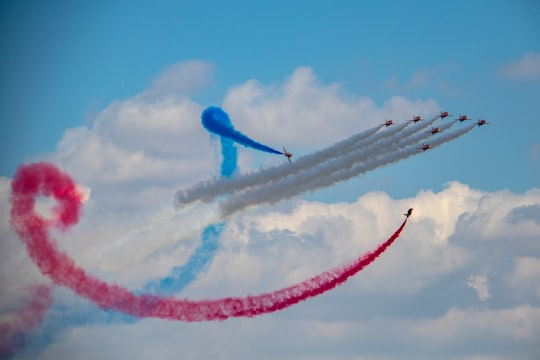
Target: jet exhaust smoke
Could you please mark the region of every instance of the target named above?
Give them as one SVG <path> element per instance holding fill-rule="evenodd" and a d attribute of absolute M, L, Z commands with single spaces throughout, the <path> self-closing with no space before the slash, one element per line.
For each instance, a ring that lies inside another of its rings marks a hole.
<path fill-rule="evenodd" d="M 60 171 L 53 164 L 37 163 L 19 167 L 12 182 L 11 213 L 10 222 L 13 229 L 24 243 L 30 256 L 42 273 L 50 278 L 55 284 L 64 286 L 104 309 L 114 309 L 139 318 L 150 317 L 184 321 L 199 321 L 222 320 L 232 317 L 251 317 L 284 309 L 299 302 L 321 294 L 339 285 L 374 261 L 398 238 L 406 224 L 407 218 L 390 238 L 372 251 L 360 256 L 349 264 L 339 266 L 298 284 L 273 292 L 243 297 L 232 297 L 210 300 L 175 299 L 147 294 L 137 295 L 118 285 L 107 283 L 90 275 L 77 265 L 50 240 L 45 219 L 35 212 L 33 204 L 37 195 L 53 196 L 60 203 L 55 214 L 64 228 L 76 224 L 79 218 L 81 201 L 74 183 L 68 175 Z"/>
<path fill-rule="evenodd" d="M 248 137 L 234 128 L 226 112 L 224 112 L 220 107 L 210 107 L 203 111 L 201 118 L 203 126 L 209 131 L 224 138 L 228 138 L 243 146 L 269 153 L 276 154 L 281 154 L 283 153 L 268 146 L 262 144 Z M 217 118 L 221 121 L 216 121 Z"/>

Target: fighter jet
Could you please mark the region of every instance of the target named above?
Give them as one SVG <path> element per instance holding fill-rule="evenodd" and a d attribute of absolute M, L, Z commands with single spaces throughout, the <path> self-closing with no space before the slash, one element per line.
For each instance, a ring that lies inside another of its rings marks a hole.
<path fill-rule="evenodd" d="M 440 128 L 436 127 L 431 127 L 433 128 L 429 131 L 427 132 L 429 132 L 433 135 L 442 131 Z"/>
<path fill-rule="evenodd" d="M 459 118 L 455 120 L 459 120 L 461 122 L 468 120 L 470 120 L 470 118 L 466 115 L 462 115 L 460 114 Z"/>
<path fill-rule="evenodd" d="M 393 120 L 387 119 L 382 125 L 386 126 L 386 127 L 390 126 L 394 124 Z"/>
<path fill-rule="evenodd" d="M 450 114 L 446 111 L 441 111 L 439 116 L 440 116 L 441 119 L 443 119 L 448 116 L 451 116 L 451 114 Z"/>
<path fill-rule="evenodd" d="M 293 154 L 288 152 L 285 148 L 284 146 L 283 149 L 284 150 L 283 154 L 288 160 L 290 164 L 291 162 L 291 158 Z"/>
<path fill-rule="evenodd" d="M 413 118 L 406 121 L 417 123 L 415 122 L 417 122 L 422 120 L 421 116 L 416 115 L 414 116 L 413 117 Z"/>
<path fill-rule="evenodd" d="M 476 123 L 479 127 L 486 124 L 489 124 L 489 122 L 488 122 L 484 119 L 478 119 L 478 121 Z"/>
<path fill-rule="evenodd" d="M 406 216 L 408 218 L 410 216 L 411 216 L 413 209 L 414 208 L 409 208 L 407 212 L 402 215 Z"/>

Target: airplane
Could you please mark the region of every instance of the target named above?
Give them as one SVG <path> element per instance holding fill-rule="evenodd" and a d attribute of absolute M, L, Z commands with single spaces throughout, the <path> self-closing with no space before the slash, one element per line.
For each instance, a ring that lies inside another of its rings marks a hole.
<path fill-rule="evenodd" d="M 291 162 L 291 158 L 293 155 L 292 153 L 286 152 L 288 151 L 284 148 L 286 147 L 283 147 L 284 152 L 283 153 L 284 156 L 286 156 L 289 162 L 290 164 Z"/>
<path fill-rule="evenodd" d="M 388 120 L 388 119 L 381 125 L 385 125 L 387 127 L 394 124 L 393 120 Z"/>
<path fill-rule="evenodd" d="M 412 117 L 414 118 L 406 121 L 411 121 L 415 123 L 421 120 L 422 120 L 421 116 L 418 116 L 416 115 Z"/>
<path fill-rule="evenodd" d="M 428 132 L 431 132 L 432 135 L 438 133 L 442 131 L 443 130 L 439 130 L 441 129 L 437 127 L 432 127 L 432 129 Z"/>
<path fill-rule="evenodd" d="M 420 149 L 424 151 L 429 150 L 427 149 L 431 149 L 431 145 L 427 144 L 425 144 L 421 147 L 417 149 Z"/>
<path fill-rule="evenodd" d="M 441 119 L 443 119 L 448 116 L 450 116 L 450 114 L 446 111 L 443 112 L 442 110 L 440 114 Z"/>
<path fill-rule="evenodd" d="M 408 218 L 410 216 L 411 216 L 413 209 L 414 208 L 409 208 L 407 212 L 402 215 L 404 215 Z"/>
<path fill-rule="evenodd" d="M 456 120 L 460 120 L 458 121 L 462 122 L 466 120 L 470 120 L 470 118 L 466 115 L 462 115 L 460 114 L 459 118 Z"/>
<path fill-rule="evenodd" d="M 488 122 L 484 119 L 478 119 L 478 121 L 476 123 L 479 127 L 486 124 L 489 124 L 489 122 Z"/>

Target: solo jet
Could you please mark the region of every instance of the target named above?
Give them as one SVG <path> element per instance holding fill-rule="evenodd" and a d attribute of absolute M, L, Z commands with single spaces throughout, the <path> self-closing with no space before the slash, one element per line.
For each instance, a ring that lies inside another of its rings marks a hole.
<path fill-rule="evenodd" d="M 284 146 L 283 149 L 284 150 L 283 154 L 288 160 L 290 164 L 291 162 L 291 158 L 293 155 L 293 154 L 288 152 L 285 148 Z"/>
<path fill-rule="evenodd" d="M 460 114 L 459 118 L 456 120 L 460 120 L 458 121 L 462 122 L 466 120 L 470 120 L 470 118 L 466 115 L 462 115 Z"/>
<path fill-rule="evenodd" d="M 411 121 L 415 123 L 421 120 L 422 120 L 421 116 L 419 116 L 415 115 L 414 117 L 413 115 L 413 118 L 406 121 Z"/>
<path fill-rule="evenodd" d="M 489 122 L 488 122 L 484 119 L 478 119 L 478 121 L 476 123 L 479 127 L 486 124 L 489 124 Z"/>
<path fill-rule="evenodd" d="M 448 116 L 450 116 L 450 114 L 446 111 L 443 112 L 442 110 L 440 113 L 440 118 L 443 119 Z"/>
<path fill-rule="evenodd" d="M 437 133 L 441 132 L 440 128 L 436 127 L 432 127 L 432 129 L 428 132 L 431 132 L 432 136 L 433 135 Z"/>
<path fill-rule="evenodd" d="M 388 119 L 384 122 L 386 123 L 381 124 L 387 127 L 392 125 L 394 124 L 393 120 L 390 120 Z"/>
<path fill-rule="evenodd" d="M 427 149 L 431 149 L 431 145 L 427 144 L 425 144 L 421 147 L 417 149 L 420 149 L 424 151 L 429 150 Z"/>
<path fill-rule="evenodd" d="M 414 208 L 409 208 L 407 212 L 402 215 L 404 215 L 408 218 L 410 216 L 411 216 L 413 209 Z"/>

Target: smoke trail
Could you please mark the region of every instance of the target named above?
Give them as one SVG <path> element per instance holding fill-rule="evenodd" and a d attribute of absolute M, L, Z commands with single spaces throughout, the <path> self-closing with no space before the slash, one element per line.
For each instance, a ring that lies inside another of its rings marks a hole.
<path fill-rule="evenodd" d="M 38 163 L 19 167 L 12 181 L 11 213 L 10 224 L 25 245 L 30 256 L 43 274 L 51 278 L 55 283 L 69 288 L 77 294 L 90 300 L 102 308 L 118 310 L 137 317 L 154 317 L 172 320 L 193 321 L 223 320 L 230 317 L 250 317 L 283 309 L 299 302 L 323 293 L 339 285 L 371 263 L 387 249 L 399 236 L 406 224 L 407 218 L 391 237 L 371 252 L 359 257 L 349 264 L 339 266 L 298 284 L 276 291 L 253 296 L 194 301 L 193 300 L 164 298 L 153 295 L 137 295 L 115 284 L 109 284 L 91 276 L 78 266 L 49 239 L 45 220 L 35 212 L 33 206 L 36 196 L 53 194 L 60 203 L 58 216 L 63 226 L 67 227 L 76 223 L 79 217 L 80 197 L 72 180 L 51 164 Z"/>
<path fill-rule="evenodd" d="M 431 124 L 427 122 L 413 125 L 405 124 L 398 125 L 391 131 L 374 134 L 371 128 L 367 133 L 372 132 L 372 136 L 367 136 L 353 147 L 348 138 L 340 143 L 347 143 L 348 151 L 317 162 L 317 166 L 304 167 L 303 158 L 311 159 L 312 155 L 299 159 L 292 167 L 287 163 L 284 171 L 282 167 L 272 168 L 260 171 L 265 174 L 265 178 L 260 178 L 259 173 L 241 175 L 231 179 L 220 180 L 215 184 L 226 184 L 231 191 L 240 188 L 247 188 L 245 191 L 233 193 L 219 203 L 206 204 L 209 207 L 203 207 L 203 214 L 194 215 L 194 208 L 184 208 L 175 214 L 175 210 L 171 208 L 168 224 L 175 224 L 166 230 L 177 237 L 189 227 L 198 226 L 202 227 L 206 224 L 225 218 L 238 211 L 247 207 L 265 203 L 270 204 L 310 191 L 326 187 L 380 167 L 422 152 L 417 149 L 420 141 L 428 138 L 432 141 L 447 138 L 448 134 L 433 137 L 429 131 L 421 131 Z M 141 237 L 141 256 L 152 248 L 156 251 L 169 244 L 171 240 L 161 239 L 148 243 L 145 237 Z M 287 169 L 296 168 L 297 164 L 304 171 L 287 173 Z M 185 224 L 184 216 L 194 219 L 184 226 L 177 227 L 179 223 Z M 260 180 L 255 186 L 245 187 L 254 180 Z M 156 226 L 162 228 L 165 224 L 156 224 L 150 223 L 149 228 Z M 109 251 L 105 256 L 113 256 L 114 252 Z M 135 261 L 137 257 L 132 257 L 129 261 Z"/>
<path fill-rule="evenodd" d="M 68 327 L 96 324 L 127 323 L 134 323 L 140 319 L 114 310 L 101 309 L 89 304 L 84 306 L 72 307 L 68 309 L 64 306 L 56 305 L 50 308 L 41 328 L 31 333 L 21 331 L 19 336 L 30 337 L 31 348 L 26 349 L 27 353 L 39 351 L 53 342 L 56 337 Z M 143 287 L 143 291 L 165 296 L 172 295 L 181 291 L 192 282 L 204 271 L 208 268 L 219 246 L 219 239 L 226 223 L 221 222 L 206 227 L 201 234 L 201 243 L 193 252 L 184 265 L 174 267 L 166 277 L 148 281 Z M 232 140 L 220 137 L 222 158 L 221 171 L 221 177 L 229 177 L 237 170 L 237 149 Z M 13 355 L 22 349 L 22 345 L 10 354 Z M 134 256 L 130 253 L 130 259 L 134 261 Z"/>
<path fill-rule="evenodd" d="M 52 304 L 51 288 L 47 286 L 36 286 L 28 289 L 28 298 L 20 309 L 10 316 L 12 321 L 0 323 L 0 358 L 6 358 L 12 356 L 22 349 L 27 344 L 29 333 L 38 327 L 43 320 L 47 311 Z"/>
<path fill-rule="evenodd" d="M 227 222 L 220 222 L 206 227 L 201 234 L 201 244 L 193 253 L 188 260 L 185 265 L 174 267 L 166 278 L 150 281 L 144 286 L 144 291 L 170 295 L 181 291 L 189 284 L 196 279 L 197 276 L 208 267 L 218 248 L 219 244 L 219 238 Z M 221 177 L 225 179 L 230 178 L 237 169 L 237 149 L 233 140 L 220 136 L 222 158 L 221 169 Z M 212 114 L 212 123 L 227 127 L 232 127 L 232 123 L 226 113 L 217 111 Z"/>
<path fill-rule="evenodd" d="M 420 134 L 407 143 L 398 143 L 403 149 L 388 153 L 384 156 L 377 156 L 363 162 L 357 162 L 357 157 L 362 156 L 369 158 L 369 154 L 365 151 L 352 152 L 347 156 L 322 165 L 308 172 L 304 172 L 296 176 L 282 179 L 269 186 L 252 189 L 232 196 L 227 200 L 220 203 L 223 216 L 228 216 L 247 207 L 264 203 L 271 204 L 305 192 L 320 189 L 351 178 L 375 169 L 401 160 L 416 154 L 420 151 L 416 142 L 429 134 Z M 474 126 L 468 127 L 443 135 L 432 141 L 432 148 L 452 140 L 470 131 Z M 389 138 L 388 142 L 393 141 Z"/>
<path fill-rule="evenodd" d="M 344 151 L 352 145 L 358 143 L 367 145 L 371 142 L 362 142 L 376 133 L 383 125 L 379 125 L 364 132 L 352 136 L 327 148 L 306 156 L 304 156 L 296 160 L 293 167 L 285 163 L 279 166 L 250 173 L 244 174 L 233 181 L 215 180 L 209 180 L 200 182 L 185 190 L 181 190 L 176 193 L 175 198 L 177 206 L 185 205 L 198 200 L 209 201 L 220 195 L 240 190 L 244 188 L 262 184 L 271 181 L 273 178 L 296 173 L 315 165 Z M 387 136 L 392 133 L 388 132 L 369 140 L 374 142 L 383 135 Z"/>
<path fill-rule="evenodd" d="M 210 262 L 218 248 L 219 244 L 219 238 L 226 224 L 224 221 L 220 223 L 213 224 L 205 228 L 201 235 L 201 244 L 193 253 L 185 265 L 173 268 L 167 277 L 160 279 L 149 281 L 144 287 L 144 291 L 164 295 L 170 295 L 179 292 L 196 279 L 199 274 L 208 267 Z"/>
<path fill-rule="evenodd" d="M 434 117 L 428 121 L 410 126 L 407 130 L 403 130 L 412 123 L 406 123 L 397 125 L 380 133 L 375 134 L 384 125 L 379 125 L 375 127 L 354 135 L 326 148 L 300 158 L 295 161 L 292 167 L 285 163 L 279 166 L 241 175 L 232 180 L 213 179 L 200 182 L 185 190 L 178 191 L 175 196 L 175 203 L 177 207 L 181 207 L 198 200 L 207 201 L 211 201 L 217 196 L 223 194 L 242 190 L 249 187 L 266 184 L 270 183 L 285 176 L 289 176 L 317 166 L 324 162 L 333 160 L 335 157 L 344 156 L 351 152 L 361 148 L 364 149 L 400 133 L 402 137 L 406 137 L 423 129 L 432 124 L 438 117 Z"/>
<path fill-rule="evenodd" d="M 201 117 L 203 126 L 209 131 L 223 137 L 228 138 L 244 146 L 262 151 L 264 152 L 276 154 L 281 154 L 283 153 L 272 148 L 257 142 L 251 139 L 234 128 L 226 112 L 224 112 L 220 107 L 209 107 L 205 110 L 204 110 Z"/>

